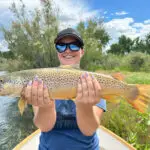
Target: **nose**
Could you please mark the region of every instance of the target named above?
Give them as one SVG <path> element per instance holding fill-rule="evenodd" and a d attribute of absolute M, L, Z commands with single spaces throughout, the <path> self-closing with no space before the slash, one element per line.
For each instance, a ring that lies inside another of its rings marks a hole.
<path fill-rule="evenodd" d="M 65 52 L 68 53 L 70 53 L 72 51 L 68 48 L 70 47 L 67 47 Z"/>

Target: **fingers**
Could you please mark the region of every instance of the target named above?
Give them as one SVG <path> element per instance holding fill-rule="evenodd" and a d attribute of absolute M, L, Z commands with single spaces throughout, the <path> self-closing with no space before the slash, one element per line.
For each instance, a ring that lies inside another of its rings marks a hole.
<path fill-rule="evenodd" d="M 92 77 L 88 74 L 86 80 L 88 87 L 89 94 L 89 98 L 94 98 L 95 96 L 95 90 Z"/>
<path fill-rule="evenodd" d="M 78 100 L 82 98 L 82 90 L 81 79 L 79 77 L 78 83 L 77 94 L 77 98 L 76 99 Z"/>
<path fill-rule="evenodd" d="M 37 104 L 39 105 L 43 105 L 44 103 L 43 89 L 43 81 L 41 80 L 39 80 L 37 90 Z"/>
<path fill-rule="evenodd" d="M 93 77 L 93 83 L 95 91 L 95 95 L 97 99 L 100 99 L 101 97 L 101 87 L 99 83 L 96 79 L 96 78 Z"/>
<path fill-rule="evenodd" d="M 78 85 L 77 95 L 77 99 L 78 99 L 84 103 L 89 103 L 94 99 L 95 95 L 94 87 L 93 84 L 91 76 L 87 73 L 85 73 L 81 75 Z"/>
<path fill-rule="evenodd" d="M 101 97 L 101 87 L 99 83 L 94 76 L 89 75 L 91 74 L 85 73 L 80 77 L 80 79 L 78 84 L 77 95 L 77 101 L 78 99 L 81 103 L 92 104 L 92 103 L 95 104 L 98 102 L 99 102 L 99 101 Z"/>
<path fill-rule="evenodd" d="M 36 76 L 35 78 L 32 83 L 32 81 L 30 81 L 22 91 L 21 93 L 22 97 L 24 94 L 24 98 L 27 102 L 29 104 L 36 106 L 45 106 L 46 104 L 50 104 L 50 102 L 52 102 L 50 99 L 48 88 L 46 86 L 43 82 L 43 81 L 39 79 Z"/>
<path fill-rule="evenodd" d="M 32 103 L 33 105 L 37 106 L 38 102 L 38 84 L 39 86 L 38 80 L 39 79 L 35 78 L 32 85 L 32 91 L 31 95 Z"/>
<path fill-rule="evenodd" d="M 26 101 L 30 104 L 32 103 L 31 98 L 31 91 L 32 85 L 32 81 L 29 81 L 29 82 L 26 87 L 25 90 L 24 96 Z"/>
<path fill-rule="evenodd" d="M 49 104 L 54 100 L 50 99 L 50 95 L 47 87 L 44 83 L 43 92 L 43 100 L 44 104 Z"/>
<path fill-rule="evenodd" d="M 82 93 L 83 97 L 88 97 L 89 95 L 89 93 L 87 81 L 86 76 L 87 78 L 87 74 L 83 74 L 81 78 L 81 79 Z"/>

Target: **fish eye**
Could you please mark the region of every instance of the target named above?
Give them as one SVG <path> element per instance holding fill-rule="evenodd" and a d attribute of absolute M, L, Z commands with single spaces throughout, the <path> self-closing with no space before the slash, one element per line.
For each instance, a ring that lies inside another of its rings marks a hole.
<path fill-rule="evenodd" d="M 3 81 L 4 80 L 0 79 L 0 83 L 3 83 Z"/>

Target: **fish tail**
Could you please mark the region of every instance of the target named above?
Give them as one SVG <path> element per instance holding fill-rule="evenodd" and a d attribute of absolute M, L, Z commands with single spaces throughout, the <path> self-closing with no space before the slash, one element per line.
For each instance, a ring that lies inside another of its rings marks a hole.
<path fill-rule="evenodd" d="M 21 98 L 20 99 L 18 103 L 19 113 L 20 111 L 21 116 L 22 116 L 25 109 L 27 105 L 27 102 Z"/>
<path fill-rule="evenodd" d="M 128 101 L 134 108 L 140 112 L 145 113 L 150 112 L 150 85 L 137 85 L 133 87 L 132 86 L 132 90 L 130 90 L 132 94 L 130 96 L 130 100 L 128 96 Z M 135 95 L 134 99 L 133 100 L 133 95 Z"/>

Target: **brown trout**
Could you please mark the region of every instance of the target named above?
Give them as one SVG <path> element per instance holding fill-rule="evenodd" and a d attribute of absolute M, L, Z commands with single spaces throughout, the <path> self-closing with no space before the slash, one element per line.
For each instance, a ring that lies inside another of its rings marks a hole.
<path fill-rule="evenodd" d="M 65 100 L 70 99 L 74 100 L 76 98 L 77 88 L 79 78 L 83 73 L 87 72 L 79 69 L 72 68 L 67 66 L 62 66 L 64 67 L 49 68 L 45 68 L 37 69 L 26 70 L 9 73 L 5 75 L 0 76 L 0 95 L 2 96 L 6 96 L 4 95 L 19 97 L 23 87 L 30 81 L 34 79 L 35 76 L 39 76 L 37 77 L 43 80 L 43 81 L 47 86 L 49 90 L 50 96 L 50 98 L 55 99 L 63 99 Z M 148 111 L 149 110 L 150 102 L 150 85 L 140 85 L 128 84 L 115 78 L 111 76 L 93 72 L 88 72 L 91 76 L 92 75 L 97 79 L 101 86 L 102 90 L 101 91 L 101 97 L 107 101 L 115 103 L 120 101 L 122 99 L 126 100 L 129 103 L 137 110 L 140 112 L 144 113 Z M 19 103 L 18 104 L 21 115 L 22 114 L 24 110 L 26 104 L 25 101 L 20 99 Z"/>

